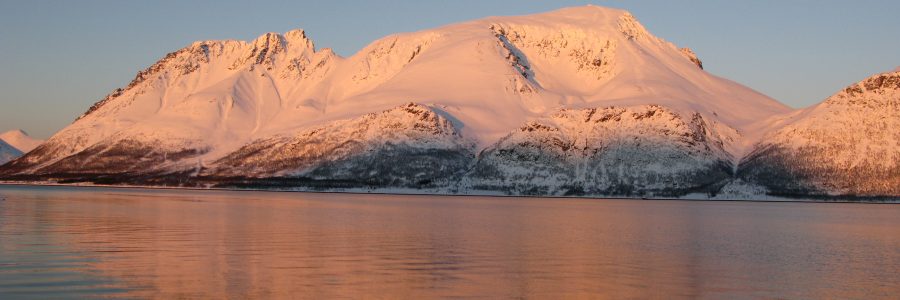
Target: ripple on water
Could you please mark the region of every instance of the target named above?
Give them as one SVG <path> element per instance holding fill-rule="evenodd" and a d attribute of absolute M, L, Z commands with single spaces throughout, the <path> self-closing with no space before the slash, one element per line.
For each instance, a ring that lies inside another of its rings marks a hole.
<path fill-rule="evenodd" d="M 0 298 L 226 298 L 286 298 L 300 295 L 312 298 L 356 298 L 375 295 L 391 298 L 456 297 L 519 298 L 523 297 L 568 298 L 890 298 L 900 293 L 900 252 L 900 205 L 884 205 L 598 200 L 239 192 L 0 186 L 0 237 Z"/>

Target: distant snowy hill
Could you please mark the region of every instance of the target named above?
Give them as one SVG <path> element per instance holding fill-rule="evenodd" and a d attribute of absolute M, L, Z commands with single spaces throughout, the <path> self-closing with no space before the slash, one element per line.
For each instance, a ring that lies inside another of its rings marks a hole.
<path fill-rule="evenodd" d="M 0 164 L 5 163 L 24 154 L 38 146 L 42 141 L 37 139 L 31 138 L 28 134 L 21 130 L 11 130 L 0 134 Z"/>
<path fill-rule="evenodd" d="M 676 195 L 692 192 L 712 193 L 732 180 L 736 162 L 751 150 L 757 138 L 774 129 L 771 117 L 791 114 L 789 107 L 741 85 L 705 72 L 700 58 L 690 48 L 680 48 L 649 33 L 629 12 L 587 5 L 527 16 L 493 17 L 423 31 L 391 35 L 375 41 L 350 57 L 340 57 L 329 49 L 317 49 L 303 30 L 265 34 L 253 41 L 200 41 L 170 54 L 137 75 L 133 81 L 95 104 L 78 120 L 23 157 L 0 168 L 0 177 L 18 179 L 190 185 L 252 184 L 305 187 L 425 188 L 445 193 L 481 190 L 513 194 Z"/>
<path fill-rule="evenodd" d="M 2 140 L 21 151 L 22 152 L 28 152 L 32 150 L 42 143 L 42 140 L 31 138 L 27 133 L 19 129 L 11 130 L 0 134 L 0 140 Z"/>

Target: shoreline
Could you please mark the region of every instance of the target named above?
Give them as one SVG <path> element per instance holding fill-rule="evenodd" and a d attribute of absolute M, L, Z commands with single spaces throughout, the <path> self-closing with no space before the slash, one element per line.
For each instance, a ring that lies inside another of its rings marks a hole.
<path fill-rule="evenodd" d="M 711 198 L 705 199 L 695 198 L 632 197 L 612 196 L 559 196 L 547 195 L 543 196 L 523 195 L 512 195 L 483 193 L 461 194 L 417 192 L 413 189 L 407 189 L 411 192 L 404 192 L 400 190 L 388 191 L 379 189 L 368 191 L 344 190 L 330 190 L 324 191 L 308 190 L 262 189 L 223 188 L 211 187 L 207 188 L 195 187 L 153 186 L 121 185 L 75 184 L 45 183 L 21 182 L 8 182 L 0 181 L 0 186 L 60 187 L 83 188 L 127 189 L 146 190 L 171 190 L 241 192 L 297 193 L 334 194 L 369 195 L 425 196 L 452 197 L 476 197 L 509 198 L 558 199 L 612 200 L 661 201 L 721 202 L 745 202 L 768 203 L 825 203 L 848 204 L 900 204 L 900 200 L 875 201 L 871 200 L 832 200 L 798 199 L 770 196 L 776 199 L 719 199 Z"/>

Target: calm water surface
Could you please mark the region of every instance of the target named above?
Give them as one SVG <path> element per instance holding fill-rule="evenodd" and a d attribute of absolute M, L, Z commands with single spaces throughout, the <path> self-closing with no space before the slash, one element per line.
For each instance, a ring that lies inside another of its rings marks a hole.
<path fill-rule="evenodd" d="M 200 191 L 0 186 L 0 239 L 0 299 L 47 298 L 430 298 L 699 298 L 896 299 L 900 293 L 900 205 L 543 199 Z"/>

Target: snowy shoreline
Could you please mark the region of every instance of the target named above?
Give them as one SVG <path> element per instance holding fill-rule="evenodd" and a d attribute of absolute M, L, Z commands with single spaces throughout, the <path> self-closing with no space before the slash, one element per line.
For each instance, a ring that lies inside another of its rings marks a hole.
<path fill-rule="evenodd" d="M 574 199 L 597 200 L 639 200 L 672 201 L 751 202 L 769 203 L 773 202 L 786 203 L 834 203 L 857 204 L 900 204 L 900 199 L 880 200 L 863 199 L 853 200 L 836 200 L 789 198 L 773 196 L 762 196 L 766 199 L 747 199 L 709 198 L 699 194 L 690 194 L 683 197 L 672 198 L 656 197 L 591 196 L 562 196 L 544 195 L 540 196 L 526 195 L 510 195 L 499 193 L 495 191 L 477 191 L 465 194 L 442 193 L 436 190 L 426 190 L 403 188 L 366 189 L 360 188 L 324 190 L 315 190 L 298 188 L 290 189 L 265 189 L 205 187 L 148 186 L 132 185 L 73 184 L 67 184 L 44 182 L 26 182 L 0 181 L 0 186 L 64 187 L 87 188 L 127 189 L 150 190 L 179 190 L 202 191 L 247 192 L 303 193 L 328 194 L 377 195 L 418 196 L 465 197 L 525 198 L 542 199 Z"/>

